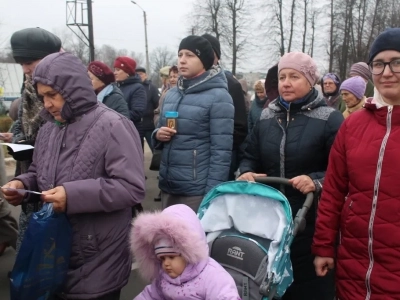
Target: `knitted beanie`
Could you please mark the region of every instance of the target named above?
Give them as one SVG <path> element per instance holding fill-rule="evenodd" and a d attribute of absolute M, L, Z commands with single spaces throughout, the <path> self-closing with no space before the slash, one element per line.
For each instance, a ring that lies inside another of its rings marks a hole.
<path fill-rule="evenodd" d="M 400 28 L 388 28 L 383 32 L 379 34 L 372 44 L 369 55 L 369 62 L 371 62 L 377 54 L 383 51 L 390 50 L 394 50 L 400 52 Z"/>
<path fill-rule="evenodd" d="M 309 82 L 311 86 L 314 86 L 317 82 L 319 78 L 319 74 L 316 63 L 310 56 L 304 53 L 300 52 L 290 52 L 282 56 L 278 64 L 278 75 L 282 69 L 293 69 L 299 72 L 304 75 Z"/>
<path fill-rule="evenodd" d="M 368 66 L 365 62 L 359 62 L 352 65 L 350 71 L 350 76 L 360 76 L 366 80 L 371 80 L 372 78 L 372 74 Z"/>
<path fill-rule="evenodd" d="M 343 82 L 340 87 L 340 91 L 345 90 L 353 94 L 356 98 L 360 100 L 364 98 L 366 88 L 366 84 L 365 80 L 361 77 L 360 76 L 356 76 L 348 79 Z"/>
<path fill-rule="evenodd" d="M 155 256 L 156 255 L 159 259 L 161 256 L 168 255 L 179 255 L 179 253 L 175 248 L 172 241 L 168 238 L 166 237 L 162 237 L 164 238 L 160 238 L 154 245 Z"/>
<path fill-rule="evenodd" d="M 201 36 L 208 40 L 212 46 L 213 49 L 218 59 L 222 58 L 221 57 L 221 48 L 219 40 L 215 37 L 209 34 L 205 34 Z"/>
<path fill-rule="evenodd" d="M 200 36 L 191 35 L 183 39 L 180 44 L 178 52 L 184 49 L 188 50 L 192 52 L 199 58 L 203 65 L 205 70 L 209 69 L 213 66 L 214 60 L 214 51 L 210 42 L 206 39 Z"/>

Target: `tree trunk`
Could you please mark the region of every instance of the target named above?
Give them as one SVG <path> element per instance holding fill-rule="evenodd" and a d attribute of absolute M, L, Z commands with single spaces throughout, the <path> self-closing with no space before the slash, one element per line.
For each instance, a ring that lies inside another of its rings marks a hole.
<path fill-rule="evenodd" d="M 307 28 L 308 23 L 307 20 L 308 10 L 307 12 L 308 4 L 308 0 L 304 0 L 304 28 L 303 35 L 302 48 L 302 52 L 305 53 L 306 44 Z"/>
<path fill-rule="evenodd" d="M 277 0 L 278 6 L 277 19 L 278 17 L 280 32 L 280 53 L 282 57 L 285 53 L 284 36 L 283 17 L 283 9 L 282 5 L 283 0 Z"/>
<path fill-rule="evenodd" d="M 291 10 L 290 21 L 290 32 L 289 37 L 288 52 L 292 51 L 291 50 L 293 36 L 294 30 L 294 26 L 295 8 L 295 1 L 297 0 L 292 0 Z"/>
<path fill-rule="evenodd" d="M 331 0 L 330 7 L 331 22 L 330 23 L 330 38 L 329 57 L 329 72 L 332 72 L 333 68 L 333 62 L 334 56 L 333 58 L 334 48 L 334 7 L 334 0 Z"/>
<path fill-rule="evenodd" d="M 236 11 L 237 0 L 233 0 L 232 7 L 232 74 L 235 75 L 236 75 L 237 52 L 237 29 L 236 25 L 237 19 L 237 9 Z"/>

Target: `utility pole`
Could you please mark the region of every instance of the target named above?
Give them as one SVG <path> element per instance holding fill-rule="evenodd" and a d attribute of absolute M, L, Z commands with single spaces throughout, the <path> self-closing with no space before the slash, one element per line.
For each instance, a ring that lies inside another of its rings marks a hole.
<path fill-rule="evenodd" d="M 138 4 L 135 1 L 131 0 L 131 2 L 140 8 L 143 12 L 144 21 L 145 39 L 145 45 L 146 63 L 146 67 L 147 73 L 149 76 L 151 72 L 149 62 L 148 42 L 147 35 L 147 16 L 145 10 Z"/>
<path fill-rule="evenodd" d="M 149 64 L 149 54 L 148 47 L 147 30 L 147 20 L 146 13 L 143 9 L 144 22 L 145 36 L 145 45 L 146 63 L 146 69 L 149 75 L 151 72 Z"/>
<path fill-rule="evenodd" d="M 92 3 L 92 0 L 67 0 L 67 25 L 71 30 L 85 45 L 89 47 L 89 60 L 91 61 L 95 60 L 94 36 L 93 31 Z M 79 35 L 71 26 L 75 26 L 79 29 L 80 33 Z M 87 35 L 83 28 L 88 26 Z"/>
<path fill-rule="evenodd" d="M 90 54 L 90 60 L 91 62 L 95 60 L 95 53 L 94 40 L 93 25 L 92 6 L 92 0 L 87 0 L 87 4 L 88 22 L 88 29 Z"/>

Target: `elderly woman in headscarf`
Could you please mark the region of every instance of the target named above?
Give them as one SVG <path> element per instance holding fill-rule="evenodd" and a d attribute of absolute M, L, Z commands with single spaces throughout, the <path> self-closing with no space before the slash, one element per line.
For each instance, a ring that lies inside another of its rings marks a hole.
<path fill-rule="evenodd" d="M 280 60 L 278 66 L 278 87 L 280 96 L 269 104 L 268 108 L 263 110 L 260 120 L 249 135 L 245 143 L 243 158 L 240 164 L 240 175 L 238 180 L 254 181 L 256 177 L 269 176 L 289 178 L 293 188 L 278 187 L 288 198 L 294 217 L 303 204 L 307 193 L 314 192 L 318 196 L 322 189 L 330 151 L 337 132 L 343 120 L 342 113 L 332 108 L 328 107 L 322 95 L 315 90 L 314 86 L 319 78 L 316 64 L 312 58 L 306 54 L 299 52 L 292 52 L 284 55 Z M 305 230 L 296 236 L 291 247 L 291 259 L 293 266 L 294 282 L 284 295 L 283 300 L 300 299 L 332 300 L 334 296 L 334 283 L 333 274 L 324 278 L 318 278 L 315 273 L 313 263 L 314 258 L 311 252 L 311 244 L 315 226 L 315 203 L 307 215 Z"/>
<path fill-rule="evenodd" d="M 65 52 L 52 54 L 44 58 L 37 66 L 33 74 L 33 79 L 39 98 L 45 108 L 40 114 L 47 122 L 42 126 L 36 139 L 33 160 L 28 172 L 15 178 L 4 186 L 2 191 L 6 200 L 13 205 L 18 205 L 24 202 L 38 203 L 44 201 L 52 204 L 55 212 L 67 214 L 72 228 L 72 238 L 71 253 L 66 280 L 60 295 L 54 299 L 119 299 L 120 290 L 128 281 L 131 270 L 131 259 L 128 246 L 128 237 L 132 216 L 130 208 L 144 199 L 145 185 L 142 150 L 138 133 L 131 121 L 103 105 L 99 104 L 86 69 L 80 60 L 71 54 Z M 17 191 L 6 188 L 31 190 L 42 193 L 40 197 L 34 194 L 22 195 Z"/>
<path fill-rule="evenodd" d="M 335 109 L 339 109 L 341 102 L 340 93 L 339 89 L 341 84 L 341 80 L 340 79 L 336 74 L 332 73 L 327 73 L 329 74 L 324 75 L 321 81 L 321 86 L 322 92 L 325 98 L 327 105 L 334 108 Z"/>

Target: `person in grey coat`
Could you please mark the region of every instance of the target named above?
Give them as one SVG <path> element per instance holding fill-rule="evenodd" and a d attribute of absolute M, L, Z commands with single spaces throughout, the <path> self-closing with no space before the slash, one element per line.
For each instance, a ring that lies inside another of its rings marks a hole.
<path fill-rule="evenodd" d="M 128 237 L 131 226 L 131 207 L 143 201 L 145 192 L 143 157 L 139 136 L 131 121 L 103 105 L 99 104 L 88 76 L 86 68 L 79 59 L 71 54 L 64 52 L 47 56 L 37 66 L 33 75 L 33 80 L 45 109 L 40 114 L 47 121 L 38 134 L 33 155 L 33 161 L 27 173 L 15 178 L 3 187 L 2 191 L 6 200 L 13 205 L 19 205 L 23 202 L 51 202 L 56 212 L 66 212 L 72 228 L 72 240 L 70 261 L 66 279 L 62 293 L 55 299 L 119 299 L 120 290 L 127 284 L 131 271 L 131 257 L 129 252 Z M 30 194 L 26 198 L 17 192 L 4 189 L 4 188 L 20 188 L 42 192 L 41 196 Z"/>
<path fill-rule="evenodd" d="M 163 149 L 159 177 L 159 186 L 162 192 L 161 199 L 163 208 L 176 204 L 186 204 L 196 212 L 203 197 L 212 188 L 228 179 L 230 169 L 233 140 L 234 118 L 234 108 L 232 99 L 228 92 L 227 80 L 223 71 L 218 65 L 213 67 L 214 55 L 212 46 L 205 38 L 198 36 L 188 36 L 180 42 L 178 57 L 178 67 L 180 74 L 177 86 L 169 90 L 164 100 L 158 125 L 153 134 L 153 141 L 156 149 Z M 177 113 L 177 118 L 174 125 L 168 117 L 171 111 Z"/>
<path fill-rule="evenodd" d="M 128 106 L 121 91 L 117 86 L 113 84 L 115 81 L 115 77 L 111 69 L 105 64 L 99 61 L 92 61 L 88 66 L 88 73 L 98 100 L 100 102 L 124 116 L 130 118 Z"/>

